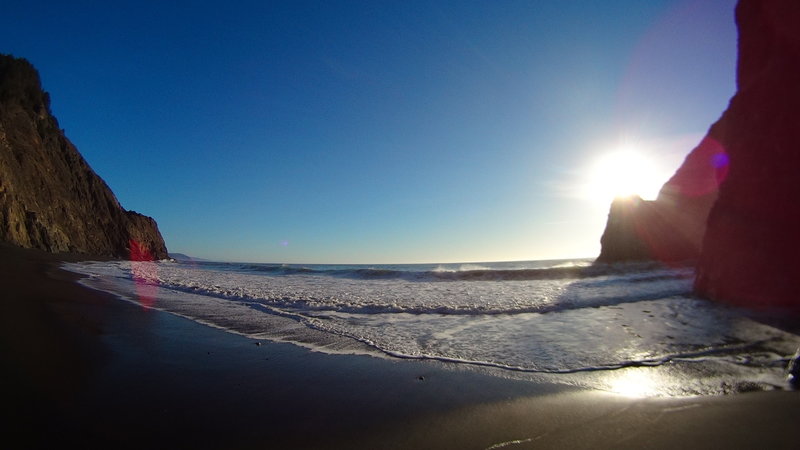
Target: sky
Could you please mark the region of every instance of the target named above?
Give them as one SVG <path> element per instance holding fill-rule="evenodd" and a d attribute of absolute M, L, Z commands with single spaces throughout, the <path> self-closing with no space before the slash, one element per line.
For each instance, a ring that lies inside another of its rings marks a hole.
<path fill-rule="evenodd" d="M 611 201 L 607 184 L 635 172 L 650 185 L 633 189 L 651 198 L 724 110 L 735 89 L 736 31 L 733 18 L 734 0 L 500 1 L 130 2 L 5 0 L 0 21 L 0 52 L 26 58 L 39 70 L 44 89 L 51 94 L 51 109 L 66 134 L 125 207 L 156 218 L 169 250 L 213 260 L 300 263 L 393 263 L 498 261 L 595 257 Z M 625 150 L 642 162 L 623 172 L 608 169 L 607 156 Z"/>

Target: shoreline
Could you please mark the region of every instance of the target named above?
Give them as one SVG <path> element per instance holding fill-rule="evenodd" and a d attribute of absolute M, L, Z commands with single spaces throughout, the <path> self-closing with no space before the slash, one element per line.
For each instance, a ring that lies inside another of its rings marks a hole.
<path fill-rule="evenodd" d="M 800 420 L 800 392 L 774 391 L 711 397 L 638 399 L 544 383 L 511 379 L 428 361 L 410 361 L 359 355 L 322 354 L 292 344 L 253 340 L 161 311 L 148 310 L 76 283 L 80 276 L 57 268 L 60 261 L 90 259 L 82 256 L 54 255 L 0 245 L 0 263 L 5 289 L 2 320 L 3 371 L 11 376 L 3 394 L 12 420 L 10 442 L 26 442 L 31 448 L 72 442 L 91 447 L 138 448 L 142 446 L 210 448 L 517 448 L 706 447 L 711 446 L 795 448 L 794 428 Z"/>

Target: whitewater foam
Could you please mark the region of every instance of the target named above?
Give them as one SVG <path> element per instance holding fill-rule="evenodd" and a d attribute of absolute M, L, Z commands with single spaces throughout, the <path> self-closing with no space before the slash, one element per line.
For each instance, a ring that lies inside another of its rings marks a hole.
<path fill-rule="evenodd" d="M 150 263 L 112 262 L 67 264 L 65 268 L 88 275 L 84 284 L 115 293 L 146 307 L 164 310 L 207 324 L 248 336 L 293 342 L 331 352 L 373 352 L 400 358 L 427 359 L 529 374 L 549 374 L 578 383 L 563 375 L 629 368 L 686 367 L 685 371 L 701 371 L 703 381 L 665 388 L 662 393 L 709 393 L 723 391 L 725 383 L 757 382 L 774 388 L 783 384 L 782 366 L 800 344 L 798 336 L 753 320 L 740 311 L 691 297 L 692 269 L 685 267 L 671 268 L 653 264 L 602 266 L 580 261 L 436 265 L 346 266 L 154 262 Z"/>

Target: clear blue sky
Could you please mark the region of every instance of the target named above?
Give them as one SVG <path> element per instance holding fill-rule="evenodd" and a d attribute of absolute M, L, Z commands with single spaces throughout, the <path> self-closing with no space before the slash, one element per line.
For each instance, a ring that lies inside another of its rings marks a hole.
<path fill-rule="evenodd" d="M 5 0 L 0 15 L 0 51 L 29 59 L 39 70 L 59 122 L 96 172 L 106 180 L 124 207 L 155 217 L 170 250 L 206 258 L 243 261 L 329 263 L 444 262 L 595 257 L 609 206 L 579 193 L 593 160 L 629 140 L 656 163 L 665 181 L 725 107 L 734 91 L 736 32 L 733 20 L 734 0 L 630 1 L 439 1 L 71 2 Z"/>

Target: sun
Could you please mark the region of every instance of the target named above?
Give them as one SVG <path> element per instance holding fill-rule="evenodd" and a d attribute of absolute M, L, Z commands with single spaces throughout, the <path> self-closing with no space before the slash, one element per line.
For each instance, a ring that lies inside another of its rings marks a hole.
<path fill-rule="evenodd" d="M 606 206 L 616 198 L 623 197 L 638 196 L 646 200 L 655 199 L 664 181 L 651 158 L 646 157 L 644 152 L 630 146 L 625 146 L 601 155 L 594 160 L 588 171 L 587 178 L 584 185 L 584 197 Z"/>

